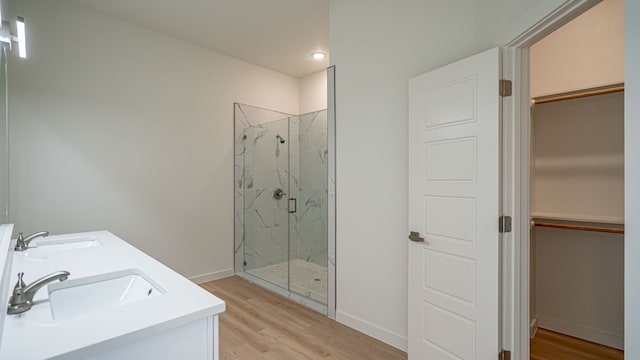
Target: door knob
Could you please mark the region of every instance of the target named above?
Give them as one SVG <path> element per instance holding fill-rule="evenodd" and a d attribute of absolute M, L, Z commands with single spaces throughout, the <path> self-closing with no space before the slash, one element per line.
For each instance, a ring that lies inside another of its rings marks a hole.
<path fill-rule="evenodd" d="M 417 232 L 411 231 L 408 238 L 412 241 L 417 242 L 424 242 L 424 238 L 419 236 L 421 235 Z"/>

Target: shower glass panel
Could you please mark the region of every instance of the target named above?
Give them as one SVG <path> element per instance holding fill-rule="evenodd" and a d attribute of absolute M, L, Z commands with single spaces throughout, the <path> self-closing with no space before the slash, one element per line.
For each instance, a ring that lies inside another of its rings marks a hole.
<path fill-rule="evenodd" d="M 292 122 L 292 129 L 295 129 L 299 140 L 296 153 L 292 153 L 291 168 L 296 170 L 297 175 L 297 208 L 290 226 L 293 236 L 291 236 L 290 279 L 291 291 L 325 304 L 327 300 L 328 229 L 327 184 L 327 110 L 299 115 L 296 122 Z"/>
<path fill-rule="evenodd" d="M 287 267 L 289 243 L 289 219 L 287 206 L 289 195 L 289 151 L 288 118 L 283 119 L 263 124 L 259 127 L 249 127 L 244 130 L 245 153 L 244 160 L 245 179 L 244 186 L 244 222 L 245 226 L 244 271 L 264 279 L 282 287 L 288 288 L 288 280 Z M 282 274 L 278 273 L 276 266 L 283 267 Z M 264 269 L 274 270 L 269 272 Z"/>
<path fill-rule="evenodd" d="M 328 233 L 327 178 L 327 110 L 297 116 L 284 114 L 237 103 L 235 113 L 236 122 L 236 272 L 253 280 L 260 280 L 274 290 L 299 300 L 311 307 L 326 311 L 327 297 Z"/>

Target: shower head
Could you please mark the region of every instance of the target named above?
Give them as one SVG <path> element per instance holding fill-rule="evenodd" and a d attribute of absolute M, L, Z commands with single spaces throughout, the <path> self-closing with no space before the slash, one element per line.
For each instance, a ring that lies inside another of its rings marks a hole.
<path fill-rule="evenodd" d="M 283 144 L 285 143 L 285 139 L 278 134 L 276 137 L 282 145 Z"/>

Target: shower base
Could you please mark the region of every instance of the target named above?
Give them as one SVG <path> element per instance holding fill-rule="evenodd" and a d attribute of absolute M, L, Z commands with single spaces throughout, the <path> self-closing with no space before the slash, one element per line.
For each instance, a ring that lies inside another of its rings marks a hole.
<path fill-rule="evenodd" d="M 326 305 L 327 303 L 327 268 L 322 266 L 299 259 L 295 259 L 287 263 L 287 261 L 250 270 L 246 270 L 247 273 L 286 289 L 288 276 L 289 266 L 291 267 L 291 274 L 290 291 L 291 291 Z"/>

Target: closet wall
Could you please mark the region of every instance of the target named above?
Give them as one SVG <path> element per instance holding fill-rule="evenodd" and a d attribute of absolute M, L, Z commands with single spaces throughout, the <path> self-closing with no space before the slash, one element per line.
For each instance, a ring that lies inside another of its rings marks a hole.
<path fill-rule="evenodd" d="M 532 106 L 532 216 L 557 223 L 566 222 L 579 225 L 622 227 L 624 208 L 624 161 L 623 92 L 536 105 Z M 618 348 L 623 348 L 624 235 L 535 227 L 531 230 L 531 303 L 532 331 L 536 325 Z M 585 89 L 623 82 L 623 23 L 624 13 L 622 0 L 606 0 L 531 47 L 531 95 L 535 97 Z"/>
<path fill-rule="evenodd" d="M 568 223 L 576 225 L 615 228 L 623 223 L 624 195 L 623 92 L 613 94 L 535 105 L 532 112 L 533 126 L 534 162 L 532 202 L 532 217 L 548 223 Z M 532 231 L 536 257 L 536 309 L 539 326 L 621 349 L 623 342 L 623 329 L 624 235 L 552 228 L 535 227 Z"/>
<path fill-rule="evenodd" d="M 534 98 L 542 96 L 624 82 L 624 0 L 605 0 L 532 46 L 530 50 L 530 80 L 531 96 Z"/>

